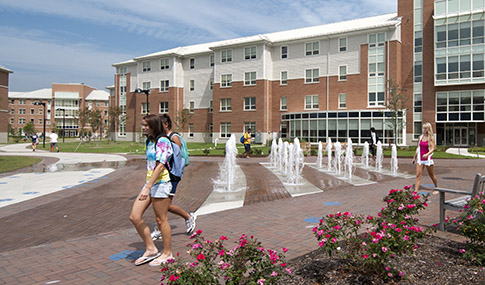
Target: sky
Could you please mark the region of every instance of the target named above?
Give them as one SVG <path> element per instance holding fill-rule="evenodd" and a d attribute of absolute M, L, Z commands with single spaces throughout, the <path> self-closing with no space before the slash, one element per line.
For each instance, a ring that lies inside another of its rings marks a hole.
<path fill-rule="evenodd" d="M 125 61 L 140 56 L 177 47 L 312 26 L 389 13 L 397 12 L 397 0 L 246 0 L 242 1 L 222 0 L 29 0 L 0 0 L 0 65 L 13 71 L 9 78 L 9 91 L 22 92 L 51 87 L 52 83 L 82 83 L 100 89 L 114 84 L 115 69 L 111 64 Z"/>

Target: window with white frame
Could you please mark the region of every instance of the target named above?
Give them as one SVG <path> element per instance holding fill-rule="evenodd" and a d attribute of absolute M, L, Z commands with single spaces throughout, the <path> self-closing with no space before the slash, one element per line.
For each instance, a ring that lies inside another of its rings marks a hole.
<path fill-rule="evenodd" d="M 231 111 L 231 98 L 223 98 L 221 99 L 220 100 L 220 111 Z"/>
<path fill-rule="evenodd" d="M 245 79 L 244 84 L 245 86 L 252 85 L 256 85 L 256 72 L 245 72 Z"/>
<path fill-rule="evenodd" d="M 146 103 L 142 103 L 141 106 L 141 114 L 147 114 L 147 103 L 145 102 Z"/>
<path fill-rule="evenodd" d="M 189 124 L 188 132 L 188 136 L 192 138 L 193 136 L 194 138 L 194 124 L 192 123 Z"/>
<path fill-rule="evenodd" d="M 384 106 L 385 100 L 385 63 L 385 47 L 386 33 L 379 33 L 375 34 L 368 34 L 368 62 L 369 66 L 368 83 L 368 107 L 379 106 Z"/>
<path fill-rule="evenodd" d="M 306 96 L 305 97 L 305 109 L 307 110 L 318 109 L 319 107 L 318 100 L 319 96 L 317 95 L 308 95 Z"/>
<path fill-rule="evenodd" d="M 43 119 L 41 118 L 39 119 L 38 120 L 38 124 L 41 125 L 43 124 Z"/>
<path fill-rule="evenodd" d="M 213 90 L 214 79 L 212 78 L 211 77 L 209 84 L 210 91 L 211 90 Z"/>
<path fill-rule="evenodd" d="M 127 67 L 120 67 L 119 66 L 118 71 L 117 73 L 121 75 L 126 75 L 127 71 Z"/>
<path fill-rule="evenodd" d="M 11 102 L 11 104 L 15 104 L 15 99 L 12 99 Z"/>
<path fill-rule="evenodd" d="M 231 87 L 232 85 L 232 74 L 222 74 L 221 77 L 221 81 L 220 86 L 223 87 Z"/>
<path fill-rule="evenodd" d="M 221 61 L 222 63 L 227 62 L 232 62 L 232 50 L 224 50 L 222 51 L 221 52 Z"/>
<path fill-rule="evenodd" d="M 281 71 L 280 76 L 280 85 L 287 85 L 288 73 L 288 71 Z"/>
<path fill-rule="evenodd" d="M 346 99 L 346 94 L 344 93 L 340 93 L 338 96 L 338 108 L 344 109 L 347 108 Z"/>
<path fill-rule="evenodd" d="M 41 108 L 39 109 L 38 110 L 38 114 L 41 115 L 43 114 L 43 109 Z"/>
<path fill-rule="evenodd" d="M 159 113 L 168 113 L 168 102 L 160 102 L 159 105 Z"/>
<path fill-rule="evenodd" d="M 104 116 L 108 116 L 108 110 L 105 110 L 104 112 Z"/>
<path fill-rule="evenodd" d="M 14 124 L 14 118 L 10 118 L 10 124 Z"/>
<path fill-rule="evenodd" d="M 105 101 L 104 104 L 105 107 L 108 107 L 108 103 L 109 105 L 108 101 Z"/>
<path fill-rule="evenodd" d="M 142 70 L 143 72 L 147 72 L 151 71 L 151 63 L 150 61 L 146 61 L 142 63 Z"/>
<path fill-rule="evenodd" d="M 19 109 L 19 114 L 22 114 L 20 115 L 25 114 L 26 114 L 26 109 Z"/>
<path fill-rule="evenodd" d="M 209 62 L 209 63 L 211 67 L 214 66 L 214 55 L 210 55 Z"/>
<path fill-rule="evenodd" d="M 209 132 L 210 137 L 214 136 L 213 135 L 213 124 L 211 123 L 210 122 L 208 130 Z"/>
<path fill-rule="evenodd" d="M 314 55 L 318 55 L 319 53 L 319 43 L 318 41 L 316 42 L 306 43 L 305 46 L 305 55 L 307 56 Z"/>
<path fill-rule="evenodd" d="M 256 97 L 245 97 L 244 100 L 244 109 L 245 111 L 250 110 L 256 110 Z"/>
<path fill-rule="evenodd" d="M 30 119 L 31 123 L 35 124 L 34 123 L 34 118 L 32 118 Z"/>
<path fill-rule="evenodd" d="M 96 107 L 100 107 L 100 102 L 96 102 Z"/>
<path fill-rule="evenodd" d="M 195 58 L 190 58 L 190 69 L 195 69 Z"/>
<path fill-rule="evenodd" d="M 282 46 L 281 49 L 281 59 L 285 59 L 288 58 L 288 46 Z"/>
<path fill-rule="evenodd" d="M 245 60 L 256 59 L 256 46 L 251 46 L 253 47 L 246 47 L 245 50 Z"/>
<path fill-rule="evenodd" d="M 248 131 L 250 128 L 251 130 L 251 137 L 254 138 L 256 133 L 256 122 L 244 122 L 244 127 L 243 131 L 244 133 Z"/>
<path fill-rule="evenodd" d="M 339 52 L 346 52 L 347 50 L 347 38 L 340 38 L 338 39 L 339 47 Z"/>
<path fill-rule="evenodd" d="M 167 59 L 161 59 L 160 62 L 160 69 L 163 70 L 168 70 L 170 67 L 170 61 L 167 57 Z"/>
<path fill-rule="evenodd" d="M 10 113 L 12 116 L 15 112 L 15 109 L 10 109 Z"/>
<path fill-rule="evenodd" d="M 281 97 L 280 100 L 280 110 L 283 111 L 287 110 L 287 97 Z"/>
<path fill-rule="evenodd" d="M 339 67 L 339 81 L 343 81 L 347 80 L 347 67 L 346 65 L 342 65 L 340 66 Z"/>
<path fill-rule="evenodd" d="M 190 113 L 194 113 L 195 105 L 195 101 L 189 101 L 189 111 Z"/>
<path fill-rule="evenodd" d="M 229 122 L 221 122 L 220 125 L 220 137 L 223 138 L 229 138 L 231 135 L 231 123 Z"/>
<path fill-rule="evenodd" d="M 209 105 L 209 112 L 213 112 L 213 100 L 210 100 Z"/>
<path fill-rule="evenodd" d="M 18 124 L 25 124 L 26 123 L 26 119 L 24 118 L 19 118 L 18 122 L 20 123 Z"/>
<path fill-rule="evenodd" d="M 26 104 L 26 100 L 24 99 L 19 99 L 19 105 L 25 105 Z"/>
<path fill-rule="evenodd" d="M 195 89 L 195 80 L 190 80 L 189 83 L 189 89 L 190 91 L 194 91 Z"/>
<path fill-rule="evenodd" d="M 160 92 L 168 92 L 169 90 L 169 80 L 161 80 L 160 83 Z"/>
<path fill-rule="evenodd" d="M 319 69 L 317 68 L 315 69 L 305 69 L 305 83 L 314 83 L 319 82 Z"/>
<path fill-rule="evenodd" d="M 31 115 L 34 115 L 35 113 L 35 109 L 31 109 L 30 112 Z"/>
<path fill-rule="evenodd" d="M 142 84 L 143 90 L 150 90 L 151 88 L 151 82 L 143 82 Z"/>

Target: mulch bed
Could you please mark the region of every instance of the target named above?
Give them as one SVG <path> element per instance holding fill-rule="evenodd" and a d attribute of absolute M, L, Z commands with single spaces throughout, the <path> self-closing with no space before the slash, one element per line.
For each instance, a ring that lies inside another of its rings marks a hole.
<path fill-rule="evenodd" d="M 418 244 L 419 248 L 415 251 L 413 255 L 394 258 L 391 262 L 395 265 L 397 269 L 403 271 L 406 279 L 391 279 L 385 280 L 375 274 L 363 272 L 348 266 L 346 262 L 337 255 L 330 257 L 321 250 L 317 250 L 303 256 L 290 260 L 287 265 L 294 268 L 292 277 L 281 281 L 280 284 L 382 284 L 386 283 L 397 284 L 485 284 L 485 266 L 480 266 L 462 258 L 459 249 L 464 248 L 464 244 L 435 237 L 427 237 Z"/>

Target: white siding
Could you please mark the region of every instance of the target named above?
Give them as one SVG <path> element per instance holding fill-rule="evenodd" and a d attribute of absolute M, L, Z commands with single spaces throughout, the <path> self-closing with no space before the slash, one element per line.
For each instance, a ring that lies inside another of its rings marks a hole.
<path fill-rule="evenodd" d="M 204 108 L 209 108 L 212 97 L 212 90 L 210 90 L 210 80 L 213 75 L 213 67 L 211 67 L 209 62 L 210 54 L 205 54 L 189 57 L 184 58 L 182 65 L 184 72 L 184 108 L 189 108 L 189 102 L 194 100 L 195 104 L 195 109 Z M 190 59 L 195 57 L 195 69 L 190 69 Z M 195 80 L 195 91 L 190 91 L 190 80 Z"/>
<path fill-rule="evenodd" d="M 256 59 L 248 60 L 244 60 L 244 48 L 254 46 L 256 45 L 249 45 L 240 47 L 227 48 L 232 50 L 232 62 L 226 63 L 221 63 L 221 51 L 217 50 L 215 54 L 215 63 L 217 67 L 214 81 L 217 83 L 220 83 L 220 78 L 221 74 L 232 74 L 232 81 L 244 81 L 244 72 L 252 72 L 256 71 L 256 80 L 263 79 L 263 60 L 262 56 L 263 52 L 263 45 L 260 44 L 256 46 Z"/>

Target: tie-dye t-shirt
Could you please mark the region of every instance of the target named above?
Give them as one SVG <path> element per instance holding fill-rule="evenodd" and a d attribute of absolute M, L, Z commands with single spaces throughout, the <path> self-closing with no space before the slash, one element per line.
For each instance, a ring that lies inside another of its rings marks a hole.
<path fill-rule="evenodd" d="M 156 147 L 154 142 L 150 141 L 147 146 L 146 154 L 147 160 L 147 174 L 146 181 L 148 182 L 152 176 L 153 172 L 157 165 L 157 161 L 165 165 L 169 159 L 173 152 L 172 147 L 170 142 L 167 138 L 163 137 L 158 139 Z M 157 179 L 154 184 L 167 182 L 171 180 L 170 179 L 168 170 L 165 167 Z"/>

